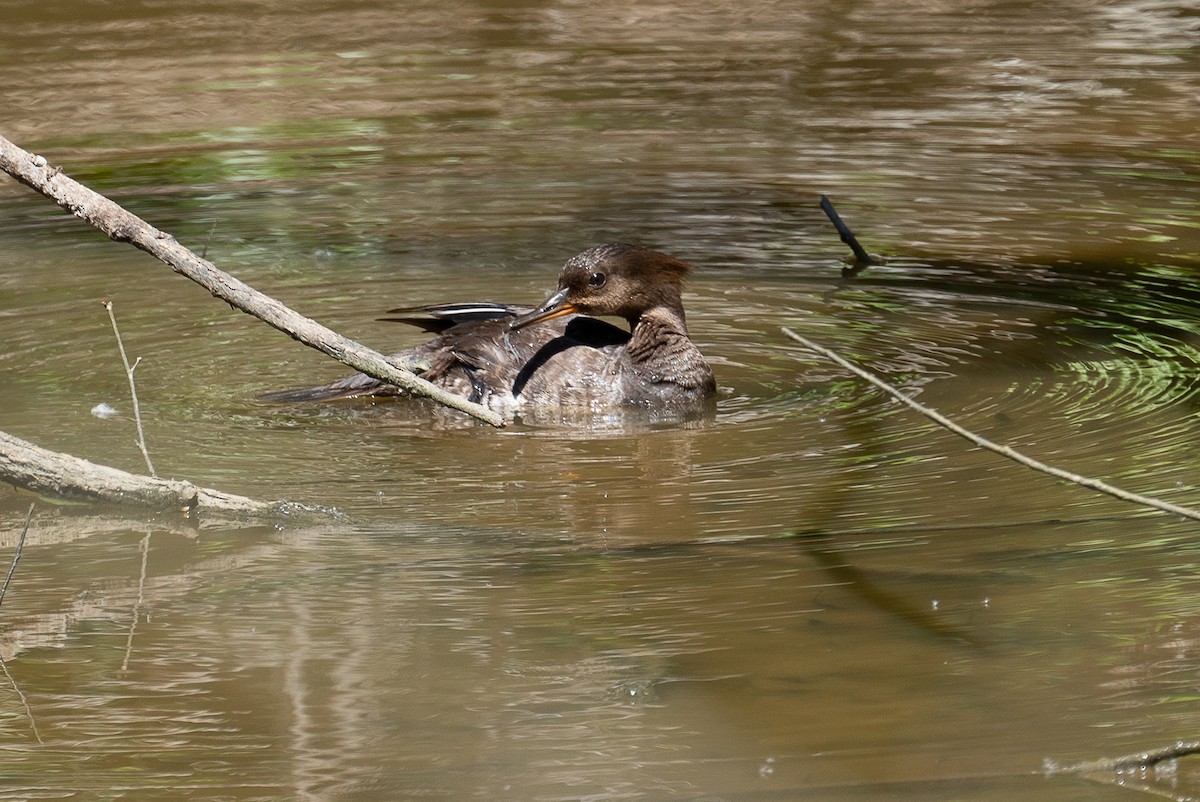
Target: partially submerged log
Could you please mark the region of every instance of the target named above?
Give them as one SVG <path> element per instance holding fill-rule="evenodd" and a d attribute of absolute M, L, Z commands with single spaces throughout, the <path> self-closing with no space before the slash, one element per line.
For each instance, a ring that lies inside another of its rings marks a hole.
<path fill-rule="evenodd" d="M 0 481 L 36 493 L 63 499 L 132 506 L 151 511 L 202 515 L 215 513 L 240 517 L 272 517 L 316 510 L 287 502 L 264 502 L 195 485 L 187 481 L 142 476 L 49 450 L 0 431 Z"/>

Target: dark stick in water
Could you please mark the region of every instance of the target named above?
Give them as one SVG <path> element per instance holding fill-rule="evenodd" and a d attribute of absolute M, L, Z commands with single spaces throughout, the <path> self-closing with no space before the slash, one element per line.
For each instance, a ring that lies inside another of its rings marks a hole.
<path fill-rule="evenodd" d="M 31 503 L 26 519 L 18 540 L 12 562 L 2 586 L 0 586 L 0 604 L 2 602 L 12 578 L 21 555 L 31 520 L 34 509 L 35 503 Z"/>
<path fill-rule="evenodd" d="M 820 199 L 820 206 L 839 234 L 841 241 L 851 248 L 855 260 L 854 267 L 848 271 L 851 275 L 864 267 L 883 264 L 883 259 L 879 256 L 868 253 L 842 219 L 827 196 L 823 194 Z"/>

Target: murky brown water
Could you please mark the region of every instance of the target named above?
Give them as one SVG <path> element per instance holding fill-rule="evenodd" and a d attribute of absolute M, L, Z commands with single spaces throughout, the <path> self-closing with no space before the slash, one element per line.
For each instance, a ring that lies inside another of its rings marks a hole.
<path fill-rule="evenodd" d="M 1041 477 L 936 430 L 782 336 L 789 325 L 875 369 L 965 425 L 1058 465 L 1183 504 L 1200 505 L 1196 427 L 1200 382 L 1200 15 L 1191 2 L 937 3 L 404 3 L 65 3 L 10 3 L 0 30 L 0 133 L 48 158 L 262 290 L 362 341 L 387 351 L 419 336 L 374 319 L 391 306 L 451 299 L 541 300 L 565 257 L 598 241 L 639 240 L 695 262 L 688 323 L 717 370 L 723 393 L 715 420 L 689 428 L 468 427 L 419 405 L 276 407 L 253 401 L 257 393 L 341 376 L 342 369 L 224 306 L 144 255 L 104 239 L 13 181 L 0 181 L 0 430 L 132 471 L 140 469 L 124 378 L 100 299 L 113 299 L 136 369 L 150 447 L 160 472 L 245 494 L 334 505 L 348 516 L 321 528 L 221 529 L 131 522 L 38 502 L 24 555 L 0 613 L 0 798 L 201 799 L 1123 799 L 1135 791 L 1084 779 L 1041 776 L 1044 764 L 1123 754 L 1200 736 L 1200 605 L 1196 527 Z M 815 205 L 828 192 L 870 247 L 892 256 L 887 266 L 842 280 L 843 247 Z M 0 564 L 7 566 L 29 498 L 0 490 Z M 1134 777 L 1180 799 L 1200 794 L 1187 758 L 1169 775 Z M 123 413 L 104 421 L 88 414 L 101 401 Z"/>

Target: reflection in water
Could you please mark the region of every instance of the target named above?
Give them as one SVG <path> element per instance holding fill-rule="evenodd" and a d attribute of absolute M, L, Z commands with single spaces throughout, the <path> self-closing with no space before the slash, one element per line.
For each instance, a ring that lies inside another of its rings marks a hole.
<path fill-rule="evenodd" d="M 41 504 L 9 596 L 0 651 L 12 681 L 0 695 L 1 791 L 17 799 L 78 793 L 99 798 L 561 798 L 1100 799 L 1110 789 L 1036 776 L 1047 757 L 1064 764 L 1195 737 L 1194 531 L 966 448 L 783 337 L 785 325 L 843 353 L 983 435 L 1069 469 L 1195 505 L 1198 238 L 1196 12 L 1187 2 L 695 4 L 482 1 L 455 5 L 296 2 L 288 5 L 59 4 L 12 7 L 0 32 L 6 137 L 34 149 L 254 285 L 355 338 L 394 351 L 419 337 L 375 320 L 388 308 L 461 298 L 536 304 L 563 258 L 599 241 L 634 241 L 664 248 L 698 266 L 685 295 L 689 330 L 715 368 L 721 392 L 715 417 L 690 426 L 566 427 L 542 420 L 496 431 L 413 404 L 270 406 L 252 400 L 266 390 L 335 378 L 342 370 L 222 308 L 145 257 L 99 238 L 11 181 L 0 184 L 0 412 L 13 434 L 127 469 L 141 465 L 102 298 L 119 305 L 157 468 L 233 492 L 337 505 L 356 522 L 264 531 L 125 521 Z M 815 202 L 828 192 L 869 249 L 889 262 L 843 279 L 843 249 Z M 0 550 L 11 549 L 28 501 L 0 491 Z M 1169 792 L 1196 796 L 1197 780 L 1183 759 Z M 103 401 L 120 413 L 102 421 L 87 412 Z"/>
<path fill-rule="evenodd" d="M 616 797 L 655 787 L 670 795 L 691 788 L 732 793 L 760 780 L 760 768 L 770 761 L 773 789 L 848 788 L 886 774 L 899 798 L 927 798 L 927 782 L 952 782 L 967 797 L 978 792 L 972 776 L 1023 775 L 1043 756 L 1088 755 L 1088 740 L 1073 733 L 1079 724 L 1098 720 L 1121 726 L 1166 690 L 1140 669 L 1153 645 L 1114 649 L 1109 642 L 1135 630 L 1154 593 L 1125 585 L 1124 549 L 1103 552 L 1058 543 L 1120 531 L 1116 526 L 1056 527 L 1035 544 L 1022 533 L 990 538 L 987 551 L 963 547 L 967 532 L 863 544 L 842 554 L 863 581 L 913 607 L 913 620 L 885 615 L 851 584 L 860 580 L 811 560 L 792 543 L 539 553 L 420 531 L 280 541 L 238 562 L 194 563 L 172 581 L 152 580 L 145 587 L 149 617 L 139 626 L 132 658 L 123 672 L 124 627 L 93 624 L 71 634 L 63 653 L 89 657 L 81 666 L 48 651 L 29 653 L 13 665 L 44 729 L 59 747 L 86 743 L 94 757 L 73 775 L 83 787 L 104 787 L 106 773 L 122 766 L 124 733 L 133 732 L 162 775 L 207 777 L 205 784 L 236 794 L 268 783 L 297 795 L 443 794 L 452 797 L 505 788 L 524 799 L 576 787 Z M 8 772 L 19 788 L 46 789 L 30 772 L 35 765 L 59 770 L 50 754 L 9 751 Z M 1143 724 L 1148 739 L 1187 725 L 1191 708 L 1181 698 Z M 1148 568 L 1176 558 L 1185 533 L 1170 553 L 1154 545 L 1140 554 Z M 1170 657 L 1182 683 L 1196 668 L 1179 642 Z M 1094 693 L 1063 696 L 1046 679 L 1077 674 L 1069 687 Z M 939 630 L 986 638 L 985 649 Z M 1036 711 L 1049 704 L 1061 725 Z"/>

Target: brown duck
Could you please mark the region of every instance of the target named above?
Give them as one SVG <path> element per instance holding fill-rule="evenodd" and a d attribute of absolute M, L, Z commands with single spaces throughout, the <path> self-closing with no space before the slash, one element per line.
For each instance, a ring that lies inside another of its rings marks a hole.
<path fill-rule="evenodd" d="M 490 304 L 451 304 L 391 310 L 405 317 L 387 319 L 413 323 L 437 334 L 430 342 L 390 355 L 393 361 L 439 386 L 508 415 L 526 409 L 573 409 L 603 413 L 630 406 L 681 413 L 706 407 L 715 393 L 715 381 L 708 363 L 688 335 L 680 291 L 691 266 L 669 255 L 635 245 L 605 244 L 587 250 L 569 259 L 560 273 L 557 291 L 536 309 Z M 400 389 L 360 373 L 327 385 L 269 394 L 264 399 L 287 402 L 402 395 Z M 622 317 L 631 325 L 628 332 L 594 317 Z"/>

